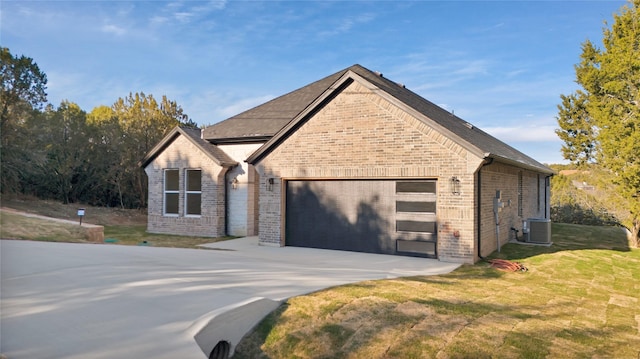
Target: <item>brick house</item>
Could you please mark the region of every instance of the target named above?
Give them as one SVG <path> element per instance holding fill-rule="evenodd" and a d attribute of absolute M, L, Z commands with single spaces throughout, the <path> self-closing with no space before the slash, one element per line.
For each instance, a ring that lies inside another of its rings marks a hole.
<path fill-rule="evenodd" d="M 200 131 L 176 128 L 159 143 L 141 162 L 149 178 L 148 232 L 211 236 L 232 235 L 258 235 L 260 245 L 296 246 L 431 257 L 446 261 L 472 263 L 494 251 L 509 240 L 511 228 L 521 229 L 525 218 L 549 218 L 549 178 L 554 172 L 549 168 L 394 82 L 359 65 L 355 65 Z M 494 201 L 498 204 L 497 225 Z"/>

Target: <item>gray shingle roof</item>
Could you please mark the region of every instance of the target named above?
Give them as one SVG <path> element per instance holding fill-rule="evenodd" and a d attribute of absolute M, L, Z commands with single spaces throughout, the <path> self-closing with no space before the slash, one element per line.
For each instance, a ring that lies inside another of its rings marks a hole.
<path fill-rule="evenodd" d="M 554 173 L 551 169 L 467 122 L 400 85 L 357 64 L 313 83 L 223 121 L 204 130 L 204 138 L 212 142 L 225 141 L 270 140 L 247 160 L 253 162 L 258 160 L 291 131 L 296 130 L 291 121 L 302 121 L 301 114 L 323 96 L 327 96 L 351 77 L 358 77 L 381 90 L 380 94 L 386 96 L 395 103 L 415 113 L 418 118 L 430 126 L 435 127 L 449 135 L 456 142 L 481 157 L 490 158 L 550 174 Z"/>
<path fill-rule="evenodd" d="M 265 141 L 273 136 L 325 91 L 346 72 L 346 69 L 286 94 L 204 129 L 203 137 L 213 143 L 255 141 Z"/>

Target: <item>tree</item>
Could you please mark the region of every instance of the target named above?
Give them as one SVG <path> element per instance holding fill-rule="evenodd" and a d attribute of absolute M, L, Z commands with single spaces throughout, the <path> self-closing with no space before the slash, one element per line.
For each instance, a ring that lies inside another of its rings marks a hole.
<path fill-rule="evenodd" d="M 0 192 L 17 192 L 21 190 L 21 182 L 31 168 L 24 165 L 33 160 L 29 150 L 30 132 L 25 123 L 36 114 L 46 101 L 46 76 L 32 59 L 24 56 L 13 56 L 8 48 L 0 47 L 0 76 L 1 80 L 0 97 L 0 153 L 2 157 L 0 163 L 1 174 L 0 187 Z"/>
<path fill-rule="evenodd" d="M 96 177 L 97 182 L 93 189 L 93 194 L 89 202 L 96 205 L 107 206 L 119 206 L 124 207 L 125 198 L 126 194 L 118 190 L 117 186 L 119 182 L 117 175 L 121 170 L 122 145 L 123 135 L 116 115 L 114 111 L 111 107 L 102 105 L 94 108 L 87 116 L 87 123 L 89 130 L 90 137 L 87 147 L 93 155 L 90 160 Z"/>
<path fill-rule="evenodd" d="M 575 66 L 577 82 L 584 89 L 568 96 L 564 96 L 558 119 L 561 137 L 565 142 L 567 151 L 562 150 L 565 158 L 576 163 L 589 159 L 583 149 L 594 149 L 596 163 L 609 171 L 612 185 L 616 187 L 616 195 L 612 202 L 626 209 L 627 215 L 620 219 L 631 233 L 631 245 L 640 246 L 639 234 L 640 230 L 640 0 L 632 0 L 615 15 L 612 27 L 603 29 L 603 49 L 599 49 L 587 40 L 582 47 L 581 62 Z"/>
<path fill-rule="evenodd" d="M 188 117 L 177 103 L 163 96 L 159 104 L 152 95 L 141 93 L 131 94 L 127 97 L 118 99 L 112 107 L 113 112 L 118 122 L 122 136 L 120 144 L 121 155 L 120 162 L 111 173 L 121 199 L 121 205 L 131 207 L 145 207 L 147 198 L 147 179 L 143 170 L 139 168 L 138 163 L 170 130 L 182 123 L 188 123 Z M 129 202 L 125 204 L 123 194 L 130 194 Z"/>
<path fill-rule="evenodd" d="M 558 121 L 560 128 L 555 131 L 556 133 L 564 143 L 561 150 L 564 158 L 576 164 L 580 167 L 593 162 L 595 158 L 595 146 L 596 142 L 594 124 L 587 111 L 587 97 L 585 93 L 581 91 L 575 91 L 577 93 L 566 96 L 561 94 L 562 104 L 557 106 L 559 110 Z"/>
<path fill-rule="evenodd" d="M 94 182 L 92 174 L 94 170 L 89 162 L 91 155 L 88 147 L 89 141 L 88 128 L 86 122 L 86 113 L 77 104 L 64 100 L 56 111 L 49 107 L 45 112 L 46 126 L 42 126 L 41 143 L 46 152 L 47 160 L 43 168 L 43 174 L 49 178 L 49 182 L 53 185 L 53 191 L 60 200 L 65 204 L 76 202 L 86 198 L 85 192 L 90 191 Z"/>

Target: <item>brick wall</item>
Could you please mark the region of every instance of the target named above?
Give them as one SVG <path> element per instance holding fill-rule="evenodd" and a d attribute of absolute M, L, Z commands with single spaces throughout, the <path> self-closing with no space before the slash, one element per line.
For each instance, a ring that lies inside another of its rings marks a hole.
<path fill-rule="evenodd" d="M 438 256 L 440 260 L 473 263 L 475 251 L 476 218 L 474 214 L 474 173 L 482 161 L 450 139 L 359 84 L 354 82 L 309 120 L 257 165 L 260 178 L 259 191 L 260 218 L 259 223 L 260 242 L 283 245 L 283 179 L 327 179 L 338 178 L 361 179 L 401 179 L 412 178 L 437 179 Z M 453 175 L 460 179 L 461 193 L 457 196 L 451 193 L 450 179 Z M 268 179 L 273 177 L 274 183 L 269 190 Z M 459 236 L 454 236 L 454 232 L 459 232 Z"/>
<path fill-rule="evenodd" d="M 501 246 L 513 238 L 513 232 L 509 229 L 513 227 L 519 230 L 522 236 L 522 220 L 529 218 L 545 218 L 548 204 L 546 200 L 545 175 L 500 163 L 494 163 L 481 169 L 481 201 L 482 205 L 481 214 L 481 250 L 482 256 L 488 255 L 497 249 L 495 216 L 493 210 L 493 199 L 496 195 L 496 191 L 500 190 L 502 194 L 502 200 L 506 205 L 499 214 L 499 234 Z M 519 175 L 522 175 L 522 194 L 521 198 L 522 216 L 518 214 L 519 198 Z"/>
<path fill-rule="evenodd" d="M 213 160 L 203 153 L 189 140 L 182 136 L 179 136 L 145 168 L 149 182 L 148 221 L 147 232 L 156 233 L 216 237 L 224 236 L 225 228 L 224 184 L 226 169 L 216 164 Z M 185 169 L 202 169 L 202 193 L 201 216 L 197 217 L 184 217 L 184 185 Z M 180 169 L 179 186 L 180 190 L 179 201 L 179 213 L 177 217 L 163 215 L 163 205 L 164 169 Z"/>

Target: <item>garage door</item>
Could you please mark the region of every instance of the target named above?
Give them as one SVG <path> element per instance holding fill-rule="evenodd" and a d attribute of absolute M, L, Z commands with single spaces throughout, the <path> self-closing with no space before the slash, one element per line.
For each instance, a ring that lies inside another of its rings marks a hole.
<path fill-rule="evenodd" d="M 335 180 L 331 181 L 286 181 L 286 194 L 285 244 L 291 246 L 345 250 L 372 253 L 418 255 L 434 257 L 436 253 L 436 245 L 435 196 L 436 182 L 423 180 Z"/>

